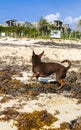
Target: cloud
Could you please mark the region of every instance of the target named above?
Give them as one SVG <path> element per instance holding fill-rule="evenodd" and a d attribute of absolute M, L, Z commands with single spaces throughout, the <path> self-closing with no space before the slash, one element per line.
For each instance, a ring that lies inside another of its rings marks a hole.
<path fill-rule="evenodd" d="M 47 21 L 52 23 L 56 20 L 59 20 L 60 18 L 60 13 L 55 13 L 57 14 L 50 14 L 44 17 Z"/>
<path fill-rule="evenodd" d="M 69 16 L 65 18 L 63 22 L 66 24 L 68 24 L 72 29 L 76 29 L 77 27 L 77 23 L 78 25 L 79 20 L 81 20 L 81 16 L 73 18 L 70 16 Z"/>
<path fill-rule="evenodd" d="M 69 16 L 65 18 L 64 21 L 65 23 L 70 24 L 77 24 L 78 22 L 81 18 L 81 16 L 73 18 L 70 16 Z"/>
<path fill-rule="evenodd" d="M 64 19 L 64 23 L 69 24 L 73 24 L 73 18 L 70 16 L 69 16 Z"/>
<path fill-rule="evenodd" d="M 80 16 L 73 18 L 72 16 L 68 16 L 62 19 L 62 17 L 58 11 L 56 14 L 52 14 L 46 15 L 44 18 L 48 21 L 46 22 L 53 23 L 54 23 L 55 20 L 61 20 L 64 24 L 68 24 L 70 28 L 74 30 L 75 29 L 77 28 L 78 21 L 81 20 L 81 16 Z"/>
<path fill-rule="evenodd" d="M 70 28 L 74 30 L 75 29 L 77 28 L 77 23 L 78 25 L 79 20 L 81 20 L 81 16 L 80 16 L 73 18 L 72 16 L 68 16 L 62 19 L 62 17 L 58 11 L 56 14 L 50 14 L 45 16 L 44 19 L 48 20 L 47 21 L 47 22 L 52 23 L 54 23 L 55 20 L 61 20 L 64 24 L 68 24 Z"/>

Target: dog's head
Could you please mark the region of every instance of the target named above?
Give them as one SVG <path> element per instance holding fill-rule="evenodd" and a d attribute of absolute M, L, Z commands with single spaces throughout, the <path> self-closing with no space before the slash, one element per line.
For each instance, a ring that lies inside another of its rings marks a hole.
<path fill-rule="evenodd" d="M 44 52 L 44 51 L 38 55 L 36 54 L 35 53 L 33 49 L 32 60 L 32 64 L 35 65 L 41 63 L 41 57 L 43 56 Z"/>

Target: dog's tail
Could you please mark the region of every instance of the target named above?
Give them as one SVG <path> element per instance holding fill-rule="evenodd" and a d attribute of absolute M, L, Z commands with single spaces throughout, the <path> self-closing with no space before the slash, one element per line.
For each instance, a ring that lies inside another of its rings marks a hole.
<path fill-rule="evenodd" d="M 68 70 L 69 69 L 71 65 L 71 61 L 67 60 L 63 60 L 61 63 L 67 62 L 69 65 L 65 68 Z"/>

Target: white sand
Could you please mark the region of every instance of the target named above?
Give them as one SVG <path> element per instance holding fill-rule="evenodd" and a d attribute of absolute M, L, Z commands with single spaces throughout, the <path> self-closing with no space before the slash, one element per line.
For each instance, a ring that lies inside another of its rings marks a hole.
<path fill-rule="evenodd" d="M 14 123 L 13 120 L 12 121 L 6 122 L 7 121 L 3 122 L 0 122 L 0 130 L 17 130 L 17 128 L 12 124 Z"/>
<path fill-rule="evenodd" d="M 6 61 L 6 64 L 12 64 L 12 62 L 11 58 L 15 58 L 16 60 L 15 59 L 16 64 L 22 65 L 24 61 L 24 64 L 29 64 L 27 63 L 31 62 L 31 58 L 32 52 L 34 49 L 36 53 L 41 53 L 44 49 L 45 54 L 44 52 L 45 56 L 42 58 L 47 57 L 51 60 L 60 61 L 61 61 L 65 59 L 68 59 L 73 61 L 80 60 L 81 60 L 81 53 L 80 49 L 74 48 L 68 48 L 70 49 L 66 48 L 65 49 L 61 48 L 57 48 L 59 47 L 56 48 L 47 46 L 41 46 L 34 43 L 41 41 L 41 42 L 44 40 L 36 40 L 32 39 L 27 41 L 26 39 L 22 40 L 21 39 L 17 39 L 16 41 L 8 39 L 4 41 L 2 40 L 0 40 L 0 43 L 4 45 L 9 43 L 10 44 L 15 45 L 13 46 L 0 46 L 0 58 L 4 61 Z M 73 42 L 72 40 L 71 42 L 69 41 L 67 42 L 70 44 L 81 44 L 79 41 L 75 43 L 75 41 Z M 63 41 L 65 42 L 64 45 L 65 43 L 66 45 L 67 41 Z M 60 41 L 59 44 L 61 44 Z M 45 39 L 44 42 L 46 41 Z M 19 45 L 21 46 L 16 46 Z M 62 40 L 61 42 L 63 42 Z M 8 57 L 9 55 L 9 59 Z M 22 57 L 22 61 L 21 59 Z M 26 46 L 23 46 L 24 45 Z"/>

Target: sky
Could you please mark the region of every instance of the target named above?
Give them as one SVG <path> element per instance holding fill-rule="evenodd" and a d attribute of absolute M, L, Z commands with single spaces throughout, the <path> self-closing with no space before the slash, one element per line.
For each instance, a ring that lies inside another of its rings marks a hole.
<path fill-rule="evenodd" d="M 60 20 L 64 22 L 65 24 L 69 24 L 70 27 L 74 28 L 78 21 L 79 20 L 81 19 L 81 0 L 0 0 L 0 24 L 4 24 L 5 20 L 14 19 L 16 19 L 18 21 L 23 21 L 34 22 L 39 21 L 41 17 L 45 18 L 48 22 L 53 22 L 55 20 Z"/>

